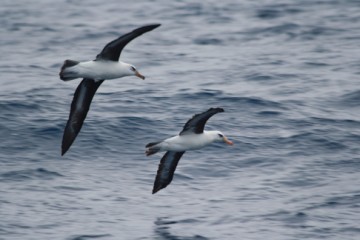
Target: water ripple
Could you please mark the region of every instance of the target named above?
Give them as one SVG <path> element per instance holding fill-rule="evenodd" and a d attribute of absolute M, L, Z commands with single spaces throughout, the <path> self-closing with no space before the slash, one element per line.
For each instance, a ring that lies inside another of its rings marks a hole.
<path fill-rule="evenodd" d="M 47 170 L 43 168 L 38 168 L 36 169 L 30 169 L 15 171 L 11 171 L 3 173 L 0 176 L 1 181 L 24 181 L 37 179 L 46 180 L 52 180 L 58 177 L 64 177 L 60 173 L 52 171 Z"/>

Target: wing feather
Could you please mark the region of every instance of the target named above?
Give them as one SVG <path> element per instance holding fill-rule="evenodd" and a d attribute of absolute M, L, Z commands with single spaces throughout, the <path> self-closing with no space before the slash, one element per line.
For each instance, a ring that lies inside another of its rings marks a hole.
<path fill-rule="evenodd" d="M 206 111 L 202 113 L 194 115 L 190 120 L 188 120 L 183 129 L 180 133 L 180 135 L 183 135 L 189 133 L 193 133 L 198 134 L 203 133 L 205 125 L 208 119 L 217 113 L 221 112 L 225 112 L 223 108 L 211 108 Z"/>
<path fill-rule="evenodd" d="M 96 81 L 92 79 L 83 79 L 75 91 L 68 120 L 64 132 L 62 142 L 62 155 L 64 155 L 70 147 L 74 141 L 80 131 L 88 112 L 93 98 L 98 88 L 104 80 Z"/>
<path fill-rule="evenodd" d="M 100 54 L 97 55 L 96 60 L 105 60 L 118 61 L 122 50 L 130 41 L 146 32 L 150 31 L 160 26 L 160 24 L 152 24 L 154 25 L 149 25 L 138 28 L 112 41 L 106 45 L 103 49 Z"/>
<path fill-rule="evenodd" d="M 171 183 L 172 180 L 178 163 L 180 159 L 185 152 L 185 151 L 181 152 L 167 151 L 160 161 L 159 167 L 157 173 L 157 175 L 154 184 L 153 190 L 153 194 L 164 188 Z"/>

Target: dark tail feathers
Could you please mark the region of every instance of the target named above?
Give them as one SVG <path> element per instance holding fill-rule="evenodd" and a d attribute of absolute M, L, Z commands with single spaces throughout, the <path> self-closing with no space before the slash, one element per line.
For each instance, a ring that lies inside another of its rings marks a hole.
<path fill-rule="evenodd" d="M 149 148 L 146 151 L 146 156 L 148 156 L 152 155 L 156 153 L 160 150 L 160 147 L 157 147 L 155 146 L 161 142 L 153 142 L 148 144 L 147 143 L 146 148 Z"/>
<path fill-rule="evenodd" d="M 71 80 L 76 78 L 75 76 L 75 78 L 68 75 L 68 77 L 66 73 L 67 72 L 63 72 L 67 69 L 66 68 L 72 67 L 80 63 L 77 61 L 66 59 L 68 60 L 65 60 L 62 67 L 61 66 L 61 70 L 59 74 L 60 75 L 60 79 L 66 81 Z"/>
<path fill-rule="evenodd" d="M 147 148 L 151 147 L 160 143 L 160 141 L 158 142 L 152 142 L 147 144 L 146 147 Z"/>

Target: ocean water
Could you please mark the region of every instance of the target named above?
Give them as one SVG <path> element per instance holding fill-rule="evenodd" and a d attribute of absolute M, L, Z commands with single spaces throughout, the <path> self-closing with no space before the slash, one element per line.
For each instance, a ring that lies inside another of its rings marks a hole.
<path fill-rule="evenodd" d="M 298 239 L 360 239 L 360 233 L 360 21 L 360 2 L 355 0 L 311 0 L 173 1 L 105 1 L 85 0 L 50 1 L 2 0 L 0 8 L 0 69 L 1 73 L 0 106 L 0 239 L 63 239 L 67 240 L 108 239 L 160 240 L 259 239 L 293 240 Z M 146 78 L 144 82 L 134 76 L 106 82 L 99 88 L 81 132 L 65 157 L 60 155 L 62 133 L 68 117 L 72 96 L 80 80 L 64 82 L 59 79 L 58 73 L 64 59 L 92 60 L 106 43 L 135 28 L 150 23 L 162 23 L 160 27 L 134 40 L 123 51 L 121 60 L 134 64 Z M 201 150 L 186 152 L 180 161 L 172 183 L 153 196 L 151 191 L 161 154 L 145 157 L 145 144 L 177 134 L 192 115 L 206 110 L 211 107 L 223 107 L 226 111 L 211 117 L 205 129 L 219 129 L 236 143 L 232 147 L 222 144 L 214 144 Z"/>

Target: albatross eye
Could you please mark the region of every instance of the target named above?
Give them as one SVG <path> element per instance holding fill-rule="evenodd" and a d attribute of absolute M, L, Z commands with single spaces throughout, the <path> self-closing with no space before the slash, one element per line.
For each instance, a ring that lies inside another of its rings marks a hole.
<path fill-rule="evenodd" d="M 135 72 L 136 71 L 135 67 L 131 66 L 131 70 Z"/>
<path fill-rule="evenodd" d="M 218 134 L 219 137 L 222 138 L 223 138 L 223 135 L 222 134 Z"/>

